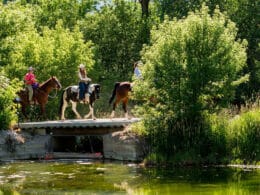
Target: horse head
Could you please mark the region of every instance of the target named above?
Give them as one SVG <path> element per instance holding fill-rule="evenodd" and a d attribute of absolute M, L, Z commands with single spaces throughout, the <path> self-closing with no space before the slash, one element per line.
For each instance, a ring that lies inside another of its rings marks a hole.
<path fill-rule="evenodd" d="M 62 87 L 58 79 L 54 76 L 52 76 L 50 80 L 51 80 L 52 86 L 54 89 L 61 89 Z"/>

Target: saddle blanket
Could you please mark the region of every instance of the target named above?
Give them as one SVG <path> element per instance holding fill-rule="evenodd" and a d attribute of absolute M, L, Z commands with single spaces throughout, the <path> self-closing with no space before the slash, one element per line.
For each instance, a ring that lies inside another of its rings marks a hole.
<path fill-rule="evenodd" d="M 71 87 L 71 91 L 77 93 L 79 92 L 79 86 L 75 85 L 74 85 L 72 86 Z M 91 93 L 94 89 L 93 90 L 94 86 L 92 83 L 89 87 L 88 92 L 90 95 Z"/>
<path fill-rule="evenodd" d="M 71 86 L 72 93 L 73 92 L 78 93 L 79 91 L 79 86 L 75 85 L 73 86 Z"/>

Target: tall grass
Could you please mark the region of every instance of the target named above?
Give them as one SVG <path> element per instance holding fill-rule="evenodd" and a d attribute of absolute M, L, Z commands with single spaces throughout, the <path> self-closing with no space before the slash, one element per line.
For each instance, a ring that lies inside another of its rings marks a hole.
<path fill-rule="evenodd" d="M 161 163 L 186 164 L 226 164 L 230 163 L 249 164 L 254 164 L 260 162 L 260 108 L 257 106 L 249 110 L 245 111 L 239 115 L 217 114 L 204 114 L 203 118 L 203 122 L 191 123 L 181 123 L 180 121 L 176 121 L 172 118 L 167 120 L 162 116 L 158 118 L 154 118 L 144 122 L 138 127 L 142 133 L 147 135 L 150 145 L 149 155 L 148 155 L 146 160 Z"/>
<path fill-rule="evenodd" d="M 232 160 L 236 162 L 251 163 L 256 161 L 260 161 L 260 108 L 256 108 L 235 117 L 232 120 L 231 119 L 227 128 L 229 144 L 227 149 L 231 152 Z"/>

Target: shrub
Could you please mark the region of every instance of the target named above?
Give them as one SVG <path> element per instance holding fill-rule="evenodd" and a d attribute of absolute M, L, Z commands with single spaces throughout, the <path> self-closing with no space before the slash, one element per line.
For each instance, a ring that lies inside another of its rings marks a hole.
<path fill-rule="evenodd" d="M 13 101 L 16 95 L 15 93 L 19 87 L 20 85 L 19 81 L 15 80 L 10 81 L 1 71 L 0 73 L 0 130 L 6 129 L 10 128 L 10 124 L 11 126 L 17 119 L 16 110 L 16 106 Z"/>

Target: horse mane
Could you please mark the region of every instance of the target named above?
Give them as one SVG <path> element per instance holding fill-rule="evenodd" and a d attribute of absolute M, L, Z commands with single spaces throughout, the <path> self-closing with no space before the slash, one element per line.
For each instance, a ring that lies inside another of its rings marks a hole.
<path fill-rule="evenodd" d="M 44 82 L 39 85 L 39 88 L 43 88 L 52 78 L 56 78 L 54 76 L 50 78 Z"/>

